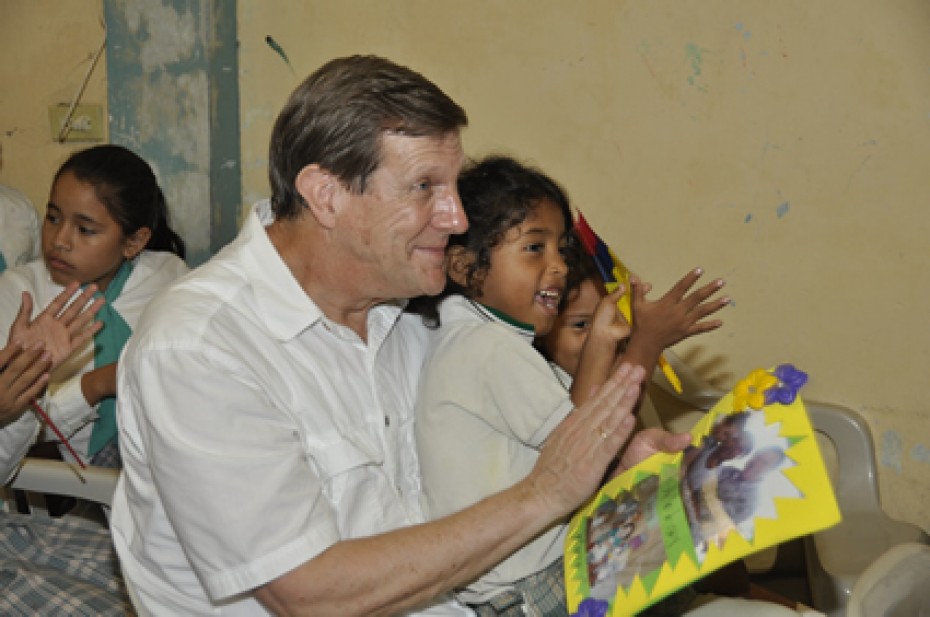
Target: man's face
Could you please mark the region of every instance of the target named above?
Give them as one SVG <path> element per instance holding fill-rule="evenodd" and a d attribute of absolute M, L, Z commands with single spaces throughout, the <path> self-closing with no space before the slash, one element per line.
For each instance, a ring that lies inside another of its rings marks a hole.
<path fill-rule="evenodd" d="M 382 138 L 382 162 L 369 178 L 364 194 L 354 194 L 343 188 L 340 192 L 348 207 L 340 208 L 341 229 L 356 273 L 363 278 L 367 296 L 373 298 L 402 298 L 439 293 L 445 286 L 445 251 L 449 235 L 463 233 L 467 228 L 467 222 L 457 191 L 456 182 L 464 157 L 458 132 L 453 132 L 441 137 L 411 137 L 387 133 Z"/>

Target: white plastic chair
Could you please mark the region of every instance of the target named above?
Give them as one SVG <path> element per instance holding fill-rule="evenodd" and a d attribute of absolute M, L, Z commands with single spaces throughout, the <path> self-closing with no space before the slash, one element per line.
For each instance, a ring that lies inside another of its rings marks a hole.
<path fill-rule="evenodd" d="M 70 496 L 110 507 L 119 473 L 118 469 L 95 467 L 80 469 L 62 461 L 33 458 L 26 457 L 8 489 L 13 490 L 25 491 L 33 515 L 48 516 L 42 495 L 47 494 Z"/>
<path fill-rule="evenodd" d="M 898 545 L 888 550 L 867 568 L 855 583 L 848 605 L 848 617 L 925 617 L 930 615 L 930 545 L 916 543 L 909 543 Z"/>
<path fill-rule="evenodd" d="M 826 440 L 821 449 L 831 448 L 835 453 L 835 464 L 828 465 L 843 519 L 839 525 L 806 538 L 806 550 L 812 597 L 815 607 L 833 617 L 845 617 L 848 603 L 856 582 L 871 565 L 890 548 L 907 543 L 927 544 L 930 540 L 926 532 L 915 525 L 893 519 L 884 512 L 881 505 L 874 444 L 869 426 L 860 415 L 849 409 L 818 403 L 806 403 L 815 429 Z"/>

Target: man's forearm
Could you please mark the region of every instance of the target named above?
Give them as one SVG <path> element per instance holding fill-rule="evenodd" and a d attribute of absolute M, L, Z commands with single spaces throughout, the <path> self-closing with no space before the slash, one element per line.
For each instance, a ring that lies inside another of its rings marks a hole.
<path fill-rule="evenodd" d="M 429 604 L 438 597 L 475 579 L 544 530 L 555 515 L 546 513 L 547 505 L 534 495 L 534 490 L 526 480 L 458 513 L 429 523 L 400 529 L 371 537 L 339 542 L 305 564 L 257 590 L 256 597 L 278 615 L 392 615 Z"/>

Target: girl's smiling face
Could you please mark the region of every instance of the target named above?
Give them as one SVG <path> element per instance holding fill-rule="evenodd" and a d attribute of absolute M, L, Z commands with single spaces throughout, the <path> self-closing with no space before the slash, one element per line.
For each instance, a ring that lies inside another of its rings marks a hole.
<path fill-rule="evenodd" d="M 533 207 L 522 222 L 505 233 L 502 242 L 491 250 L 490 266 L 481 283 L 480 293 L 474 299 L 519 321 L 533 326 L 539 336 L 549 332 L 558 314 L 559 303 L 565 288 L 568 268 L 563 257 L 566 230 L 562 210 L 549 200 L 542 200 Z"/>
<path fill-rule="evenodd" d="M 81 284 L 96 283 L 101 292 L 105 290 L 124 260 L 135 257 L 143 248 L 151 232 L 146 227 L 127 237 L 99 198 L 93 184 L 79 180 L 71 171 L 65 171 L 54 181 L 42 229 L 42 250 L 45 263 L 54 282 L 63 286 L 75 280 Z"/>

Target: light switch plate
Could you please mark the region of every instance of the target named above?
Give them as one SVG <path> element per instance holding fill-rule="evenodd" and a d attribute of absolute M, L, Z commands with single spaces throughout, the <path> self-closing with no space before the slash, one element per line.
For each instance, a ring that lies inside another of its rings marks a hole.
<path fill-rule="evenodd" d="M 54 105 L 49 107 L 49 118 L 52 140 L 62 142 L 100 142 L 104 140 L 105 130 L 103 109 L 101 105 L 77 105 L 70 117 L 70 125 L 66 131 L 65 123 L 69 109 L 69 105 Z"/>

